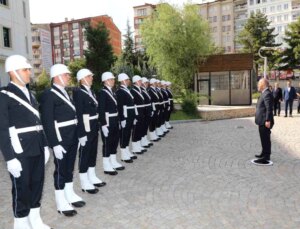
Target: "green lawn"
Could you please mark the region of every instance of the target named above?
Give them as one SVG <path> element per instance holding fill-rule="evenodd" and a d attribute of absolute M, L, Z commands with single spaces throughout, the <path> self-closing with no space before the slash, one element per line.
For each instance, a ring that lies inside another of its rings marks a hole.
<path fill-rule="evenodd" d="M 200 116 L 199 115 L 195 115 L 187 114 L 180 110 L 176 111 L 171 114 L 171 116 L 170 120 L 185 120 L 196 119 L 200 119 Z"/>

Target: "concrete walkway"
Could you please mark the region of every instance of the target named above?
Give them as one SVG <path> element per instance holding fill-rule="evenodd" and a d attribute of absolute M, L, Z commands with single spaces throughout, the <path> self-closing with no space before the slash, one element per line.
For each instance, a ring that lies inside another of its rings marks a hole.
<path fill-rule="evenodd" d="M 295 114 L 293 118 L 276 117 L 276 123 L 272 132 L 272 153 L 273 166 L 255 166 L 249 162 L 260 149 L 260 143 L 257 127 L 252 118 L 233 119 L 208 122 L 197 122 L 174 124 L 174 128 L 168 135 L 132 164 L 126 165 L 126 169 L 115 177 L 102 174 L 102 162 L 98 160 L 97 172 L 109 184 L 105 187 L 101 188 L 99 194 L 91 195 L 81 192 L 78 181 L 78 173 L 74 174 L 76 191 L 86 200 L 87 205 L 81 209 L 77 209 L 79 214 L 71 219 L 57 214 L 54 198 L 53 177 L 53 156 L 47 166 L 45 189 L 42 204 L 42 214 L 44 221 L 56 229 L 110 229 L 120 229 L 124 228 L 133 229 L 185 229 L 190 228 L 219 229 L 300 229 L 300 139 L 299 134 L 300 116 Z M 6 170 L 6 166 L 2 159 L 0 166 L 0 200 L 2 208 L 0 210 L 0 229 L 11 229 L 13 220 L 11 205 L 10 183 Z"/>

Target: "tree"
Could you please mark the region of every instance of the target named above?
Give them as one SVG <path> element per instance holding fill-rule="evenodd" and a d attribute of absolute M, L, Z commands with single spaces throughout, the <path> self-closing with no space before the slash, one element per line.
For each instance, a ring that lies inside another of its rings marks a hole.
<path fill-rule="evenodd" d="M 198 6 L 187 3 L 182 9 L 168 4 L 161 4 L 157 6 L 157 9 L 152 16 L 145 20 L 141 27 L 141 34 L 143 38 L 143 43 L 146 48 L 146 54 L 149 56 L 151 65 L 157 69 L 159 75 L 180 85 L 185 88 L 189 88 L 193 81 L 194 76 L 200 63 L 204 61 L 206 56 L 210 54 L 213 46 L 208 24 L 206 20 L 199 16 Z"/>
<path fill-rule="evenodd" d="M 121 59 L 124 64 L 129 65 L 135 66 L 137 64 L 136 57 L 134 51 L 134 44 L 132 36 L 131 28 L 129 24 L 129 22 L 127 19 L 127 30 L 125 35 L 123 35 L 124 39 L 124 47 L 122 51 Z"/>
<path fill-rule="evenodd" d="M 278 34 L 274 34 L 275 27 L 270 28 L 270 23 L 268 20 L 266 15 L 260 12 L 256 13 L 256 14 L 252 13 L 244 26 L 244 28 L 238 35 L 237 41 L 243 46 L 243 52 L 253 53 L 254 57 L 255 67 L 256 72 L 257 72 L 259 64 L 263 64 L 263 59 L 259 57 L 258 53 L 259 49 L 263 46 L 270 47 L 276 47 L 282 44 L 275 44 L 275 39 Z M 267 57 L 269 65 L 270 66 L 274 65 L 278 56 L 274 55 L 274 51 L 263 51 L 262 54 Z"/>
<path fill-rule="evenodd" d="M 285 35 L 284 41 L 287 43 L 288 47 L 284 50 L 282 54 L 282 58 L 280 62 L 280 69 L 294 69 L 299 68 L 300 64 L 300 18 L 299 16 L 298 20 L 288 25 L 288 30 L 286 30 Z"/>
<path fill-rule="evenodd" d="M 83 68 L 86 68 L 86 60 L 83 58 L 79 58 L 74 60 L 69 63 L 68 68 L 71 72 L 72 82 L 72 84 L 76 85 L 77 81 L 76 76 L 78 71 Z"/>
<path fill-rule="evenodd" d="M 38 101 L 39 99 L 41 94 L 45 89 L 50 87 L 51 83 L 50 77 L 47 73 L 45 69 L 43 69 L 42 73 L 37 77 L 37 81 L 32 85 L 36 94 L 35 95 L 37 99 Z"/>
<path fill-rule="evenodd" d="M 113 49 L 110 43 L 109 32 L 105 26 L 103 22 L 100 22 L 95 29 L 90 25 L 86 25 L 86 31 L 85 35 L 88 43 L 88 49 L 84 53 L 86 60 L 86 64 L 87 68 L 91 70 L 94 74 L 94 78 L 95 78 L 93 86 L 97 91 L 101 86 L 101 76 L 103 72 L 110 70 L 112 66 L 116 59 L 113 53 Z"/>

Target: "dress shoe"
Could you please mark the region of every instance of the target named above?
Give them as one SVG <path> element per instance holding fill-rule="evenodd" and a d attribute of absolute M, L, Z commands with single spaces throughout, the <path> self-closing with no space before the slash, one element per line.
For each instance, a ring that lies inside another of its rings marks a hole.
<path fill-rule="evenodd" d="M 73 206 L 79 208 L 85 206 L 86 203 L 83 201 L 79 201 L 71 203 L 72 205 Z"/>
<path fill-rule="evenodd" d="M 286 117 L 287 117 L 287 115 L 283 116 Z"/>
<path fill-rule="evenodd" d="M 75 210 L 69 210 L 65 211 L 58 211 L 58 213 L 65 215 L 63 216 L 71 217 L 76 215 L 77 213 L 77 211 Z"/>
<path fill-rule="evenodd" d="M 263 157 L 262 153 L 260 154 L 256 154 L 255 157 L 258 158 L 262 158 Z"/>
<path fill-rule="evenodd" d="M 104 171 L 104 174 L 112 175 L 116 175 L 119 173 L 116 171 Z"/>
<path fill-rule="evenodd" d="M 265 166 L 273 165 L 273 162 L 272 161 L 261 158 L 259 159 L 255 159 L 251 160 L 252 163 L 258 165 L 267 165 Z"/>
<path fill-rule="evenodd" d="M 131 159 L 127 160 L 120 160 L 126 163 L 133 163 L 133 160 Z"/>
<path fill-rule="evenodd" d="M 92 184 L 97 187 L 102 187 L 106 185 L 106 182 L 102 182 L 100 183 Z"/>
<path fill-rule="evenodd" d="M 139 151 L 141 152 L 132 152 L 135 154 L 139 154 L 140 155 L 144 153 L 144 151 Z"/>
<path fill-rule="evenodd" d="M 153 146 L 153 143 L 150 142 L 148 146 L 150 147 Z"/>
<path fill-rule="evenodd" d="M 137 160 L 137 156 L 133 155 L 135 156 L 131 156 L 131 159 L 135 160 L 136 158 Z"/>
<path fill-rule="evenodd" d="M 274 116 L 277 116 L 275 113 Z"/>
<path fill-rule="evenodd" d="M 147 149 L 144 149 L 140 152 L 144 153 L 147 152 Z"/>
<path fill-rule="evenodd" d="M 99 189 L 95 188 L 96 189 L 88 189 L 86 190 L 82 189 L 83 192 L 86 192 L 90 194 L 94 194 L 98 193 Z"/>
<path fill-rule="evenodd" d="M 121 166 L 114 169 L 120 171 L 125 169 L 125 167 L 123 166 Z"/>

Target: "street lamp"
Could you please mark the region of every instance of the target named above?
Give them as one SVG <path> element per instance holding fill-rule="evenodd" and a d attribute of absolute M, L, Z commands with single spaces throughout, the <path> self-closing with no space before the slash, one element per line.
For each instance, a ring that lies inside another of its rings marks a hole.
<path fill-rule="evenodd" d="M 267 66 L 267 58 L 266 56 L 262 56 L 261 54 L 261 50 L 275 50 L 278 48 L 276 47 L 269 47 L 264 46 L 260 47 L 260 48 L 258 52 L 258 55 L 262 58 L 264 59 L 264 78 L 267 78 L 266 74 Z"/>

